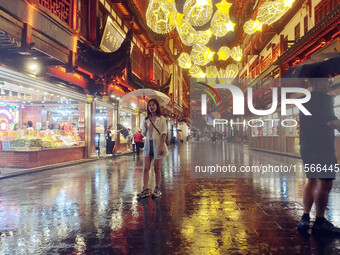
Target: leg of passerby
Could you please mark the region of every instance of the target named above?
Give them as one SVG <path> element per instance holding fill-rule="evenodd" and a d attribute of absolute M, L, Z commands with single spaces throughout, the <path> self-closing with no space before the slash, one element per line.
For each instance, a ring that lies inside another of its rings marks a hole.
<path fill-rule="evenodd" d="M 328 203 L 328 199 L 331 188 L 332 188 L 333 180 L 323 179 L 318 179 L 317 181 L 315 195 L 316 215 L 316 219 L 312 228 L 313 232 L 317 233 L 321 233 L 340 234 L 340 228 L 335 227 L 334 225 L 327 220 L 326 220 L 324 216 L 326 208 Z"/>
<path fill-rule="evenodd" d="M 136 151 L 138 157 L 139 155 L 140 150 L 140 146 L 139 142 L 136 142 Z"/>
<path fill-rule="evenodd" d="M 150 157 L 144 157 L 143 164 L 143 186 L 142 190 L 138 195 L 137 193 L 138 198 L 142 198 L 150 196 L 151 194 L 149 187 L 149 174 L 152 158 Z"/>
<path fill-rule="evenodd" d="M 314 198 L 316 186 L 317 179 L 308 179 L 308 181 L 304 189 L 303 198 L 304 213 L 298 225 L 298 230 L 302 233 L 306 233 L 309 231 L 310 227 L 310 213 L 312 206 L 314 202 Z"/>
<path fill-rule="evenodd" d="M 155 159 L 154 162 L 154 166 L 155 178 L 156 186 L 152 195 L 156 198 L 161 196 L 162 194 L 161 189 L 160 191 L 161 179 L 161 173 L 162 159 Z"/>

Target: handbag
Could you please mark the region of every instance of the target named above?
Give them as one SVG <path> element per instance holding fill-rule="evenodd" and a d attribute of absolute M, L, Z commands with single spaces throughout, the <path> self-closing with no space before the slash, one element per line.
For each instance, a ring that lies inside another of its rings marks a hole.
<path fill-rule="evenodd" d="M 161 135 L 160 131 L 159 131 L 152 121 L 150 117 L 149 119 L 150 121 L 153 126 L 159 134 L 160 135 Z M 169 142 L 167 138 L 166 137 L 165 144 L 168 145 L 169 145 Z"/>

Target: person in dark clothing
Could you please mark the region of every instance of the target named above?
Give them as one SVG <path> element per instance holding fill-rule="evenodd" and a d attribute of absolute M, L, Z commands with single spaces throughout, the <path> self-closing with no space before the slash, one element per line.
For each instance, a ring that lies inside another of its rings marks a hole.
<path fill-rule="evenodd" d="M 334 114 L 333 102 L 333 98 L 327 94 L 330 88 L 330 84 L 327 78 L 322 79 L 315 79 L 311 81 L 312 88 L 311 99 L 303 105 L 312 115 L 305 115 L 300 111 L 299 117 L 300 121 L 300 152 L 306 174 L 308 181 L 305 187 L 303 196 L 304 214 L 298 225 L 298 230 L 303 233 L 307 233 L 310 228 L 310 218 L 309 214 L 314 202 L 316 207 L 316 219 L 311 230 L 316 233 L 327 233 L 340 234 L 340 228 L 336 227 L 324 218 L 326 207 L 328 202 L 328 198 L 336 172 L 339 167 L 335 154 L 334 141 L 335 140 L 334 129 L 340 129 L 340 122 Z M 322 171 L 311 171 L 312 167 L 316 167 L 319 166 Z"/>
<path fill-rule="evenodd" d="M 143 136 L 141 132 L 143 130 L 139 129 L 137 133 L 133 136 L 135 137 L 133 138 L 136 145 L 137 156 L 138 154 L 139 156 L 140 149 L 144 147 Z"/>
<path fill-rule="evenodd" d="M 113 129 L 113 125 L 109 125 L 109 126 L 106 132 L 106 154 L 108 155 L 112 155 L 114 150 L 116 137 L 118 131 Z"/>

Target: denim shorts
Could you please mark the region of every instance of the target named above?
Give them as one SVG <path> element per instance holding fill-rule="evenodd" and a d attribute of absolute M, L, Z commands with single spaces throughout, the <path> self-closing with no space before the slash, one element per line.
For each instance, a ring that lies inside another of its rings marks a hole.
<path fill-rule="evenodd" d="M 154 153 L 153 144 L 153 140 L 150 140 L 149 152 L 149 156 L 152 158 L 154 158 Z"/>

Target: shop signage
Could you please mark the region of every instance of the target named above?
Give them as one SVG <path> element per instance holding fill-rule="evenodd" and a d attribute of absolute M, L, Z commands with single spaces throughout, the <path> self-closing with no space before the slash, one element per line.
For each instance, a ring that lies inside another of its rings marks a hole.
<path fill-rule="evenodd" d="M 119 49 L 119 48 L 124 40 L 124 39 L 123 35 L 119 32 L 114 23 L 110 17 L 108 17 L 104 31 L 100 46 L 101 49 L 106 52 L 113 52 Z"/>

